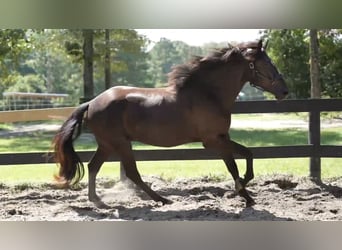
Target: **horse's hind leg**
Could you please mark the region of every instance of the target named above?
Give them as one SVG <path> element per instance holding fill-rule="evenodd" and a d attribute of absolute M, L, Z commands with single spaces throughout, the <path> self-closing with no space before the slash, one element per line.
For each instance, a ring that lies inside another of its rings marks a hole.
<path fill-rule="evenodd" d="M 254 178 L 253 163 L 253 155 L 251 151 L 249 149 L 244 146 L 233 141 L 230 141 L 233 147 L 234 152 L 242 156 L 242 157 L 246 158 L 246 170 L 245 177 L 242 181 L 242 185 L 245 186 L 246 186 L 248 182 Z"/>
<path fill-rule="evenodd" d="M 88 165 L 88 173 L 89 171 L 88 178 L 88 195 L 89 201 L 94 202 L 96 206 L 100 207 L 104 207 L 105 205 L 97 195 L 96 192 L 96 176 L 105 160 L 108 158 L 108 153 L 105 151 L 100 147 L 98 147 L 97 150 L 90 161 Z"/>
<path fill-rule="evenodd" d="M 117 150 L 118 153 L 121 158 L 121 162 L 123 167 L 125 171 L 126 176 L 131 180 L 140 188 L 148 194 L 154 201 L 161 202 L 164 204 L 168 204 L 172 203 L 171 201 L 161 196 L 154 191 L 142 180 L 137 168 L 130 142 L 126 142 L 125 144 L 120 144 L 120 146 L 119 150 Z"/>

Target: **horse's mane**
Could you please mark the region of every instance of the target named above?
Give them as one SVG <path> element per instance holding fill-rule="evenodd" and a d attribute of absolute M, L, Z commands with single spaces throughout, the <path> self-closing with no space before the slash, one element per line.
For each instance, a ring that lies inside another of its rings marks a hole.
<path fill-rule="evenodd" d="M 213 68 L 218 68 L 230 62 L 234 63 L 243 59 L 242 53 L 245 49 L 250 48 L 257 48 L 258 44 L 257 42 L 250 42 L 248 43 L 242 43 L 235 46 L 228 44 L 228 47 L 223 48 L 219 49 L 214 49 L 209 55 L 204 57 L 200 56 L 195 56 L 190 62 L 183 64 L 174 66 L 171 71 L 168 75 L 168 86 L 174 86 L 178 89 L 191 85 L 195 82 L 197 86 L 205 82 L 199 74 Z"/>

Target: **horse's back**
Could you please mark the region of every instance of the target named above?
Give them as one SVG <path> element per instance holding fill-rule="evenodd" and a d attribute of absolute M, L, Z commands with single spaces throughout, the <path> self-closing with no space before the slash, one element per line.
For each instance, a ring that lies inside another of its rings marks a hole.
<path fill-rule="evenodd" d="M 87 122 L 94 134 L 103 137 L 124 135 L 131 140 L 140 141 L 144 143 L 161 146 L 172 146 L 185 143 L 192 139 L 190 135 L 191 128 L 187 129 L 187 121 L 186 109 L 176 96 L 172 88 L 141 88 L 117 86 L 107 90 L 91 101 L 88 112 L 87 118 Z"/>

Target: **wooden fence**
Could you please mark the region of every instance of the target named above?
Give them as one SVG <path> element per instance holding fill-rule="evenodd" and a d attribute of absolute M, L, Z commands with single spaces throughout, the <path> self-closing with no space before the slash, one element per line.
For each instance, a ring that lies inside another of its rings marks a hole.
<path fill-rule="evenodd" d="M 308 145 L 302 145 L 277 146 L 269 147 L 251 147 L 255 159 L 268 158 L 283 158 L 310 157 L 310 176 L 316 178 L 320 179 L 321 175 L 321 157 L 342 157 L 342 145 L 321 145 L 320 135 L 321 130 L 320 125 L 320 112 L 342 111 L 342 99 L 311 99 L 309 100 L 286 100 L 281 102 L 271 101 L 256 101 L 236 102 L 233 109 L 233 113 L 245 114 L 248 113 L 273 113 L 296 112 L 309 112 L 308 141 Z M 217 153 L 202 149 L 160 149 L 156 150 L 134 150 L 135 157 L 139 161 L 170 160 L 201 160 L 220 159 Z M 0 122 L 31 120 L 60 119 L 69 115 L 74 108 L 59 108 L 55 109 L 22 111 L 12 113 L 8 112 L 0 112 Z M 0 165 L 32 164 L 47 163 L 53 162 L 52 158 L 48 156 L 46 152 L 36 152 L 32 153 L 6 153 L 0 154 Z M 94 152 L 90 151 L 79 151 L 78 153 L 83 161 L 88 161 Z M 118 157 L 112 156 L 108 161 L 118 161 Z"/>

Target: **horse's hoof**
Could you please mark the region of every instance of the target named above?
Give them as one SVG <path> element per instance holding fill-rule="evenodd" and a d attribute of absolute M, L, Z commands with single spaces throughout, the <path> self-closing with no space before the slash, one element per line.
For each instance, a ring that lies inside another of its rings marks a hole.
<path fill-rule="evenodd" d="M 160 200 L 162 203 L 162 205 L 169 205 L 173 203 L 171 200 L 164 198 Z"/>
<path fill-rule="evenodd" d="M 241 190 L 237 193 L 246 200 L 246 207 L 250 207 L 256 204 L 254 200 L 253 201 L 253 197 L 252 199 L 245 188 Z"/>
<path fill-rule="evenodd" d="M 103 202 L 104 201 L 99 200 L 97 201 L 95 201 L 93 202 L 96 207 L 100 209 L 110 209 L 111 207 Z"/>
<path fill-rule="evenodd" d="M 255 205 L 257 203 L 252 199 L 247 201 L 246 202 L 246 207 L 251 207 Z"/>
<path fill-rule="evenodd" d="M 247 183 L 246 179 L 240 177 L 239 180 L 243 188 L 245 188 L 247 184 Z"/>
<path fill-rule="evenodd" d="M 108 209 L 111 207 L 109 206 L 102 201 L 98 196 L 94 196 L 96 197 L 89 197 L 89 201 L 92 202 L 95 206 L 96 207 L 100 209 Z"/>

